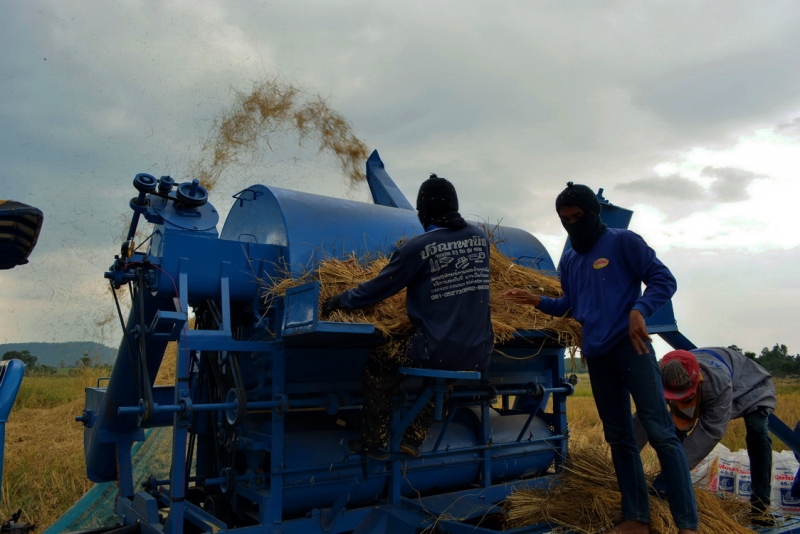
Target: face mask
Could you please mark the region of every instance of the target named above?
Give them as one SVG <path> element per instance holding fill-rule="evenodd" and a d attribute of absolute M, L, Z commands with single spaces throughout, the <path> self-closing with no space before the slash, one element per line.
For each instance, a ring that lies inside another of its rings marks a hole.
<path fill-rule="evenodd" d="M 588 252 L 600 237 L 607 226 L 600 220 L 599 216 L 587 213 L 577 221 L 572 223 L 566 223 L 562 221 L 563 226 L 569 235 L 572 248 L 579 253 L 584 253 Z"/>
<path fill-rule="evenodd" d="M 695 419 L 695 415 L 697 411 L 697 406 L 692 406 L 684 408 L 675 408 L 685 419 L 690 420 Z"/>
<path fill-rule="evenodd" d="M 678 429 L 684 431 L 688 431 L 693 428 L 699 416 L 699 395 L 694 395 L 691 400 L 681 401 L 670 401 L 668 402 L 673 421 Z"/>

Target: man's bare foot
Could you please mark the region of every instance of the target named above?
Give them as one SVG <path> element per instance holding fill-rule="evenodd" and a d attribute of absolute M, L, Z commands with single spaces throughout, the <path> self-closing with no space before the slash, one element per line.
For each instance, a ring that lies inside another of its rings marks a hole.
<path fill-rule="evenodd" d="M 650 530 L 648 524 L 632 520 L 626 520 L 606 531 L 602 534 L 650 534 Z M 679 534 L 686 534 L 682 530 Z M 694 531 L 686 531 L 690 533 Z"/>

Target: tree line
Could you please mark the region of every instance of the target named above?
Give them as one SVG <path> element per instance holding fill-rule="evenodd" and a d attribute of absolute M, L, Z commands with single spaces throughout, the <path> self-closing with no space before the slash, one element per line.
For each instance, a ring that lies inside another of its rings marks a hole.
<path fill-rule="evenodd" d="M 771 350 L 765 346 L 758 355 L 753 352 L 745 351 L 734 345 L 729 346 L 728 348 L 738 351 L 758 363 L 763 367 L 774 377 L 781 377 L 800 376 L 800 355 L 790 355 L 786 345 L 776 343 Z"/>
<path fill-rule="evenodd" d="M 786 345 L 776 343 L 771 350 L 765 346 L 759 354 L 744 350 L 735 345 L 727 347 L 741 353 L 760 364 L 774 377 L 800 376 L 800 355 L 790 355 Z M 42 364 L 38 364 L 38 358 L 25 349 L 21 351 L 9 351 L 2 355 L 2 360 L 18 359 L 26 365 L 26 372 L 30 372 L 43 375 L 53 375 L 57 373 L 57 367 Z M 95 362 L 85 352 L 82 357 L 77 359 L 72 365 L 68 365 L 66 361 L 62 360 L 60 367 L 65 368 L 69 367 L 78 369 L 104 366 Z M 581 370 L 585 370 L 585 363 L 581 357 L 577 367 Z"/>
<path fill-rule="evenodd" d="M 25 370 L 26 374 L 46 375 L 53 375 L 57 374 L 59 368 L 65 368 L 80 369 L 96 367 L 104 367 L 104 365 L 97 363 L 89 356 L 88 352 L 83 354 L 83 356 L 77 359 L 73 364 L 68 364 L 63 358 L 58 367 L 38 363 L 38 357 L 32 354 L 26 349 L 21 351 L 9 351 L 3 354 L 1 360 L 9 360 L 13 359 L 20 360 L 25 366 Z"/>
<path fill-rule="evenodd" d="M 727 348 L 737 351 L 756 362 L 766 369 L 773 377 L 800 377 L 800 354 L 796 355 L 790 355 L 786 345 L 776 343 L 772 349 L 765 347 L 761 350 L 760 355 L 754 352 L 746 351 L 735 345 L 730 345 Z M 576 366 L 575 371 L 580 372 L 588 372 L 584 358 L 583 357 L 576 359 Z"/>

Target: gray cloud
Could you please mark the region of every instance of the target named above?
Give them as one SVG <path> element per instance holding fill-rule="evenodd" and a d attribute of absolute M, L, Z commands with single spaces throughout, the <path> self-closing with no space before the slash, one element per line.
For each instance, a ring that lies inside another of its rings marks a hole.
<path fill-rule="evenodd" d="M 800 136 L 800 117 L 796 117 L 792 119 L 784 122 L 779 123 L 775 128 L 775 130 L 784 134 L 791 135 Z"/>
<path fill-rule="evenodd" d="M 727 203 L 744 201 L 750 198 L 746 188 L 756 179 L 765 179 L 766 177 L 743 169 L 707 167 L 701 171 L 701 176 L 715 179 L 707 189 L 696 181 L 676 174 L 665 177 L 652 177 L 639 179 L 616 185 L 615 190 L 637 194 L 639 198 L 648 199 L 655 204 L 657 199 L 669 198 L 686 203 L 712 205 L 716 203 Z"/>
<path fill-rule="evenodd" d="M 800 82 L 800 57 L 796 54 L 777 53 L 773 50 L 763 50 L 764 54 L 746 56 L 739 58 L 729 58 L 662 73 L 661 77 L 644 82 L 635 99 L 637 103 L 674 123 L 706 125 L 710 122 L 727 122 L 744 117 L 751 117 L 771 113 L 788 105 L 795 105 L 800 97 L 796 90 Z"/>
<path fill-rule="evenodd" d="M 653 177 L 640 179 L 616 185 L 616 189 L 622 191 L 626 191 L 639 194 L 651 199 L 656 199 L 664 197 L 681 201 L 704 201 L 709 199 L 709 194 L 702 186 L 695 181 L 685 178 L 679 175 L 672 175 L 665 177 Z"/>
<path fill-rule="evenodd" d="M 564 234 L 553 211 L 553 199 L 569 180 L 605 188 L 609 200 L 625 207 L 639 201 L 660 207 L 671 220 L 718 203 L 743 201 L 756 176 L 739 169 L 706 169 L 703 179 L 716 178 L 708 189 L 683 176 L 647 177 L 656 164 L 675 161 L 690 147 L 730 146 L 738 134 L 778 123 L 777 131 L 797 135 L 800 88 L 800 13 L 791 2 L 600 3 L 589 1 L 486 4 L 464 0 L 456 11 L 447 3 L 358 1 L 330 4 L 310 0 L 139 4 L 64 0 L 9 2 L 0 21 L 0 93 L 0 198 L 15 198 L 45 210 L 45 226 L 30 266 L 0 275 L 3 287 L 46 284 L 60 295 L 60 286 L 103 284 L 102 271 L 115 252 L 128 215 L 134 173 L 170 174 L 182 182 L 215 118 L 228 107 L 236 90 L 247 91 L 254 80 L 280 78 L 322 95 L 353 124 L 354 131 L 383 157 L 390 174 L 410 199 L 431 170 L 456 181 L 464 214 L 524 228 L 561 244 Z M 299 151 L 292 137 L 272 139 L 274 148 L 231 170 L 211 200 L 224 213 L 234 191 L 256 182 L 336 196 L 366 197 L 363 191 L 351 192 L 336 171 L 336 162 L 324 159 L 311 145 Z M 53 306 L 36 327 L 62 339 L 91 330 L 72 323 L 88 309 L 107 305 L 86 301 L 78 309 L 65 301 Z M 36 334 L 28 329 L 2 341 L 26 341 Z M 68 314 L 69 329 L 60 327 Z"/>
<path fill-rule="evenodd" d="M 744 201 L 750 198 L 747 188 L 755 179 L 765 179 L 765 176 L 741 169 L 733 168 L 721 168 L 707 167 L 702 170 L 701 175 L 716 178 L 710 187 L 709 192 L 713 200 L 721 202 L 739 202 Z"/>

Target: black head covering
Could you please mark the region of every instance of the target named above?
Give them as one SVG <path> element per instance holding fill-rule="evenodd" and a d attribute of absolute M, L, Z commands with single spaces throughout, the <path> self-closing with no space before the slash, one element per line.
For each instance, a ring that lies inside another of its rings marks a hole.
<path fill-rule="evenodd" d="M 419 189 L 416 206 L 419 219 L 424 228 L 433 225 L 454 229 L 464 228 L 467 224 L 458 212 L 459 207 L 457 195 L 455 188 L 447 179 L 439 177 L 435 174 L 431 174 L 429 178 L 423 182 Z"/>
<path fill-rule="evenodd" d="M 574 223 L 561 222 L 569 236 L 572 248 L 579 253 L 585 253 L 589 251 L 606 229 L 606 225 L 600 220 L 601 205 L 596 196 L 588 186 L 568 182 L 567 187 L 558 195 L 555 204 L 558 213 L 563 206 L 574 206 L 580 208 L 584 213 L 583 217 Z"/>

